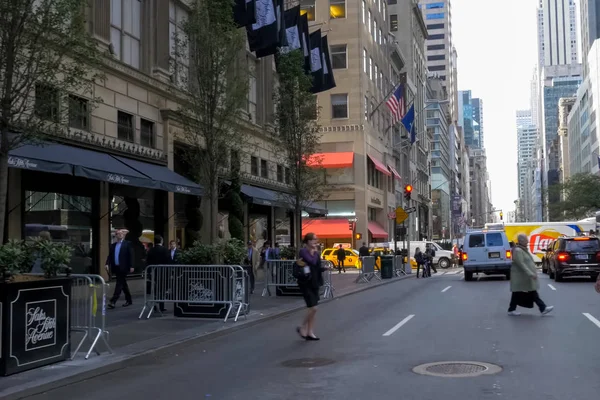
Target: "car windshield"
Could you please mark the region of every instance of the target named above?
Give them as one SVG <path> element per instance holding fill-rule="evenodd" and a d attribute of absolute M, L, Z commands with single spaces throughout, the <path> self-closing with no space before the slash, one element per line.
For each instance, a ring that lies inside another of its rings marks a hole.
<path fill-rule="evenodd" d="M 589 240 L 566 240 L 565 250 L 569 252 L 577 252 L 600 251 L 600 240 L 596 239 Z"/>

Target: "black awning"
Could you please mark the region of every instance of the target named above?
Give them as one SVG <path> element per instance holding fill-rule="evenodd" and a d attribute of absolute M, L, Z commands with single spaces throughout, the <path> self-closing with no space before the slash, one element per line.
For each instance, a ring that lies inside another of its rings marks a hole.
<path fill-rule="evenodd" d="M 279 206 L 281 202 L 277 193 L 273 191 L 249 185 L 241 185 L 241 192 L 248 200 L 254 204 L 260 205 L 271 206 Z"/>
<path fill-rule="evenodd" d="M 302 207 L 304 211 L 309 212 L 307 213 L 312 214 L 327 215 L 328 211 L 328 210 L 317 204 L 312 202 L 308 202 L 310 203 L 306 204 Z"/>
<path fill-rule="evenodd" d="M 43 143 L 39 145 L 24 145 L 9 151 L 9 166 L 12 167 L 43 172 L 65 174 L 130 186 L 139 187 L 191 194 L 201 194 L 200 186 L 184 178 L 165 167 L 103 153 L 96 151 L 55 143 Z"/>
<path fill-rule="evenodd" d="M 156 165 L 119 156 L 112 156 L 126 165 L 158 182 L 161 189 L 170 192 L 201 196 L 203 193 L 202 187 L 194 182 L 178 174 L 164 166 Z"/>

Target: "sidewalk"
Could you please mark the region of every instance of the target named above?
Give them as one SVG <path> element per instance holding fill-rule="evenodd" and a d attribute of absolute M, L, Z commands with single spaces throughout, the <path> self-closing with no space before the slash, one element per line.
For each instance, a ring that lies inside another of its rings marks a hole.
<path fill-rule="evenodd" d="M 130 282 L 133 298 L 133 306 L 125 308 L 121 306 L 123 298 L 117 303 L 116 310 L 107 310 L 106 323 L 113 354 L 109 354 L 100 342 L 97 347 L 101 355 L 92 354 L 88 360 L 84 359 L 85 353 L 79 353 L 75 359 L 7 377 L 0 377 L 0 398 L 4 400 L 19 399 L 114 371 L 136 363 L 143 362 L 144 357 L 157 357 L 163 354 L 176 352 L 179 345 L 183 348 L 193 340 L 206 340 L 232 331 L 246 328 L 268 320 L 302 310 L 305 306 L 302 297 L 277 297 L 272 289 L 272 296 L 261 297 L 263 285 L 258 283 L 250 302 L 250 312 L 246 319 L 241 316 L 237 323 L 231 319 L 224 323 L 222 319 L 194 319 L 176 318 L 172 316 L 173 304 L 167 304 L 167 313 L 162 317 L 153 315 L 151 319 L 137 320 L 144 302 L 143 287 L 143 280 Z M 359 284 L 355 283 L 357 276 L 356 270 L 343 274 L 333 273 L 334 299 L 389 283 L 397 282 L 415 275 L 409 275 L 405 277 Z M 81 337 L 75 332 L 71 337 L 74 348 Z M 85 343 L 83 348 L 87 351 Z"/>

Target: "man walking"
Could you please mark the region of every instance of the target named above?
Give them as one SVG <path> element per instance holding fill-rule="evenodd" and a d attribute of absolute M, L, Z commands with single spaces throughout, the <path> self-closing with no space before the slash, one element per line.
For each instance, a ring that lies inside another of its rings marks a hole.
<path fill-rule="evenodd" d="M 340 244 L 338 249 L 336 252 L 338 268 L 338 273 L 341 274 L 343 268 L 344 273 L 346 272 L 345 269 L 344 263 L 346 254 L 345 253 L 345 248 L 344 250 L 341 244 Z"/>
<path fill-rule="evenodd" d="M 257 276 L 258 272 L 258 268 L 260 263 L 260 255 L 258 251 L 254 246 L 252 241 L 248 241 L 247 246 L 247 255 L 245 260 L 245 264 L 251 266 L 249 273 L 251 294 L 254 292 L 255 284 L 255 280 Z"/>
<path fill-rule="evenodd" d="M 159 235 L 155 235 L 154 240 L 154 247 L 148 251 L 146 262 L 147 266 L 160 265 L 168 265 L 172 263 L 170 252 L 163 245 L 163 238 Z M 148 294 L 152 294 L 153 291 L 155 296 L 156 297 L 160 298 L 166 295 L 167 282 L 164 281 L 168 279 L 165 269 L 157 273 L 157 269 L 150 269 L 152 272 L 151 281 L 155 291 L 149 286 L 146 289 Z M 164 303 L 163 301 L 158 304 L 161 312 L 166 311 Z M 157 287 L 157 282 L 160 278 L 161 285 Z"/>
<path fill-rule="evenodd" d="M 120 229 L 115 232 L 116 242 L 111 245 L 105 268 L 116 276 L 116 281 L 114 293 L 108 305 L 109 308 L 113 309 L 123 290 L 126 300 L 122 307 L 127 307 L 132 305 L 132 298 L 127 281 L 127 275 L 134 272 L 134 254 L 132 246 L 130 242 L 124 240 L 124 231 Z"/>
<path fill-rule="evenodd" d="M 170 261 L 166 264 L 175 264 L 178 262 L 179 254 L 179 250 L 177 247 L 177 243 L 175 240 L 171 240 L 169 244 L 170 247 L 169 252 Z"/>

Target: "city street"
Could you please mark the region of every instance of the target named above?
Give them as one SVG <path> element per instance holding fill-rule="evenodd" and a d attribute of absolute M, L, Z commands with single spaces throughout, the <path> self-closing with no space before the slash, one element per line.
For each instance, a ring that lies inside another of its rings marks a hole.
<path fill-rule="evenodd" d="M 322 339 L 317 342 L 305 342 L 294 332 L 303 314 L 298 313 L 226 335 L 188 348 L 183 352 L 101 376 L 30 398 L 38 400 L 80 399 L 91 400 L 122 399 L 299 399 L 411 399 L 428 400 L 452 398 L 475 400 L 501 398 L 520 400 L 591 399 L 598 397 L 600 369 L 599 337 L 600 329 L 600 296 L 594 292 L 593 284 L 585 280 L 557 283 L 540 274 L 540 295 L 547 304 L 556 306 L 552 313 L 542 317 L 537 309 L 520 309 L 522 316 L 512 317 L 506 314 L 510 294 L 507 280 L 482 277 L 480 281 L 464 282 L 461 270 L 442 271 L 428 279 L 410 279 L 335 300 L 320 307 L 316 332 Z M 503 368 L 499 373 L 468 378 L 420 376 L 412 371 L 415 366 L 438 361 L 471 361 L 495 364 Z"/>

